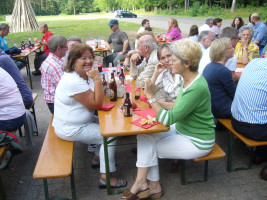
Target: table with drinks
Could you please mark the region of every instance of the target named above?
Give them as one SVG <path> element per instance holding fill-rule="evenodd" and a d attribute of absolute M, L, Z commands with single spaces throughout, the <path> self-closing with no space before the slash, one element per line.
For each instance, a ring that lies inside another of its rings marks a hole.
<path fill-rule="evenodd" d="M 21 43 L 21 47 L 20 45 L 21 53 L 19 54 L 11 57 L 16 59 L 16 58 L 25 60 L 26 62 L 26 66 L 25 64 L 26 68 L 27 74 L 29 76 L 30 84 L 31 89 L 33 89 L 31 75 L 30 64 L 29 59 L 29 55 L 37 50 L 41 48 L 41 45 L 37 45 L 36 43 L 36 45 L 32 43 L 30 38 L 29 37 L 29 41 L 26 45 L 23 40 Z"/>
<path fill-rule="evenodd" d="M 90 48 L 91 46 L 95 55 L 99 55 L 103 57 L 103 58 L 108 56 L 107 55 L 108 50 L 109 49 L 105 48 L 105 41 L 100 39 L 95 38 L 97 39 L 93 40 L 90 40 L 86 41 L 86 44 L 90 46 Z"/>
<path fill-rule="evenodd" d="M 128 71 L 124 72 L 123 69 L 117 69 L 117 78 L 113 70 L 116 68 L 109 69 L 106 74 L 103 74 L 106 70 L 102 69 L 103 87 L 106 93 L 104 100 L 104 104 L 114 104 L 114 107 L 108 110 L 98 110 L 99 122 L 101 135 L 103 136 L 103 142 L 104 148 L 106 169 L 107 189 L 107 194 L 117 194 L 112 192 L 110 186 L 109 164 L 108 153 L 108 145 L 112 142 L 120 137 L 132 135 L 145 134 L 169 131 L 170 128 L 158 123 L 148 128 L 143 128 L 143 127 L 132 124 L 132 122 L 140 120 L 140 116 L 136 114 L 133 110 L 134 105 L 142 110 L 151 108 L 149 104 L 143 101 L 139 100 L 140 94 L 144 96 L 144 92 L 137 87 L 135 87 L 135 80 L 131 79 L 129 75 Z M 119 88 L 124 86 L 128 88 L 122 98 L 118 98 L 117 91 L 120 92 Z M 110 73 L 110 79 L 108 76 Z"/>

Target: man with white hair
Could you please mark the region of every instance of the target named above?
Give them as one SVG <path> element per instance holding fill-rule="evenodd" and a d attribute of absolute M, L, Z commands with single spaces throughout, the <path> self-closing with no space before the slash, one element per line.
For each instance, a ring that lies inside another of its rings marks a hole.
<path fill-rule="evenodd" d="M 139 38 L 137 47 L 138 51 L 135 53 L 131 55 L 130 62 L 130 75 L 135 79 L 137 83 L 140 87 L 144 88 L 144 80 L 148 78 L 151 78 L 154 72 L 156 64 L 160 62 L 159 61 L 157 57 L 157 44 L 155 40 L 152 36 L 148 35 L 145 35 Z M 144 58 L 141 64 L 136 66 L 136 62 L 140 60 L 142 55 Z"/>
<path fill-rule="evenodd" d="M 212 42 L 214 39 L 214 34 L 210 31 L 203 31 L 199 34 L 198 38 L 198 42 L 201 48 L 202 54 L 203 55 L 206 49 L 210 47 Z"/>
<path fill-rule="evenodd" d="M 200 34 L 201 32 L 207 30 L 208 32 L 213 25 L 213 21 L 214 19 L 210 17 L 208 18 L 207 18 L 204 25 L 200 26 L 199 31 Z"/>

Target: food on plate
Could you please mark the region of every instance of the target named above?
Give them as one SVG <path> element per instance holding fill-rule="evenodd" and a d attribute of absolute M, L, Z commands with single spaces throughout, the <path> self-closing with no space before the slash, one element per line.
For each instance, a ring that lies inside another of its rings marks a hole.
<path fill-rule="evenodd" d="M 149 116 L 151 115 L 147 115 L 147 118 L 149 119 L 142 118 L 140 122 L 141 125 L 150 124 L 154 124 L 152 123 L 156 122 L 156 118 L 154 117 Z"/>

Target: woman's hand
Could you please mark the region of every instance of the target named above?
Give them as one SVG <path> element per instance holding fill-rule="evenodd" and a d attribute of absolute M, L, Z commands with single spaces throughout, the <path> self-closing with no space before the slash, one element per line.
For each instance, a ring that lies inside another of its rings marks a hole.
<path fill-rule="evenodd" d="M 145 93 L 147 98 L 150 99 L 154 98 L 155 90 L 156 92 L 156 87 L 154 83 L 151 83 L 153 82 L 149 79 L 145 81 Z"/>
<path fill-rule="evenodd" d="M 250 42 L 250 41 L 247 37 L 246 40 L 243 36 L 241 39 L 241 43 L 243 48 L 247 48 Z"/>
<path fill-rule="evenodd" d="M 159 74 L 166 69 L 160 61 L 155 67 L 155 72 Z"/>
<path fill-rule="evenodd" d="M 90 78 L 94 80 L 94 81 L 101 80 L 100 74 L 98 70 L 99 69 L 92 69 L 88 71 L 87 70 L 86 75 Z"/>

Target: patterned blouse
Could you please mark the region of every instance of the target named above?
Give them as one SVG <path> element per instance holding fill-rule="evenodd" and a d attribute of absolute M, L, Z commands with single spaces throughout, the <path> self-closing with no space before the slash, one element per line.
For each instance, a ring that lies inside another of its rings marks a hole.
<path fill-rule="evenodd" d="M 258 45 L 253 42 L 250 42 L 248 46 L 248 58 L 250 61 L 255 58 L 259 58 L 259 49 Z M 235 48 L 234 54 L 235 53 L 237 59 L 242 60 L 243 48 L 241 42 L 238 42 Z"/>

